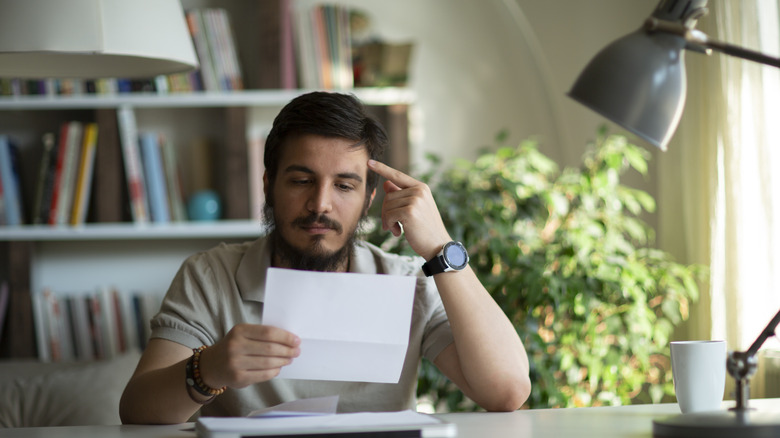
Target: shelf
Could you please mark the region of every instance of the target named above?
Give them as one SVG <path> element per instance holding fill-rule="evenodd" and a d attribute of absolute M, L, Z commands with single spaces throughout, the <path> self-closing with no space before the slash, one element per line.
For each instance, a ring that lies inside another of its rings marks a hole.
<path fill-rule="evenodd" d="M 107 108 L 117 108 L 122 106 L 171 108 L 200 107 L 283 106 L 295 97 L 312 90 L 250 90 L 227 92 L 200 92 L 163 94 L 153 93 L 133 93 L 105 95 L 78 95 L 66 96 L 46 95 L 12 96 L 0 97 L 0 110 L 84 109 Z M 367 105 L 411 104 L 414 100 L 414 94 L 410 89 L 389 87 L 387 88 L 361 88 L 349 90 L 333 90 L 339 92 L 352 93 Z"/>
<path fill-rule="evenodd" d="M 148 223 L 144 224 L 126 223 L 97 223 L 74 227 L 67 226 L 29 225 L 14 227 L 0 227 L 0 241 L 78 241 L 101 240 L 131 240 L 200 239 L 223 238 L 255 238 L 263 233 L 263 225 L 256 221 L 248 220 L 224 220 L 215 222 L 177 222 L 164 224 Z"/>

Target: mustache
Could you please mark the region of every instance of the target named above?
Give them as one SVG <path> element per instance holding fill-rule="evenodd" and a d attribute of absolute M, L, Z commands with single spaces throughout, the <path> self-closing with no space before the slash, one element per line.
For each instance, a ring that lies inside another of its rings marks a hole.
<path fill-rule="evenodd" d="M 334 220 L 323 214 L 317 214 L 316 213 L 303 217 L 296 218 L 292 223 L 292 225 L 297 226 L 309 226 L 315 224 L 315 223 L 323 225 L 336 231 L 340 234 L 343 230 L 343 226 L 338 222 Z"/>

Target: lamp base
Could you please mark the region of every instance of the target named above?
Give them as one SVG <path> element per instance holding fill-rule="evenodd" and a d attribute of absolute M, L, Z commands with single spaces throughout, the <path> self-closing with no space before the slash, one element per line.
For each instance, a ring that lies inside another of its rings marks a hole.
<path fill-rule="evenodd" d="M 669 417 L 653 421 L 653 436 L 660 438 L 684 437 L 689 438 L 711 438 L 730 437 L 749 438 L 780 437 L 780 412 L 765 412 L 749 409 L 740 411 L 733 410 L 683 414 Z"/>

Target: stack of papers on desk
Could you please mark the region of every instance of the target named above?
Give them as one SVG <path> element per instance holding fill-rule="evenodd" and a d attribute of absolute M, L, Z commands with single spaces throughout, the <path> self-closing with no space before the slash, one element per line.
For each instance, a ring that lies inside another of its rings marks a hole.
<path fill-rule="evenodd" d="M 279 404 L 275 406 L 264 408 L 251 412 L 247 417 L 281 417 L 321 415 L 336 414 L 339 399 L 338 395 L 318 397 L 295 400 Z"/>
<path fill-rule="evenodd" d="M 307 436 L 321 434 L 335 435 L 339 434 L 348 435 L 407 437 L 448 437 L 455 436 L 457 432 L 455 424 L 445 422 L 434 417 L 409 410 L 397 412 L 367 412 L 325 415 L 274 417 L 201 417 L 196 424 L 196 431 L 199 438 L 238 438 L 268 436 Z"/>

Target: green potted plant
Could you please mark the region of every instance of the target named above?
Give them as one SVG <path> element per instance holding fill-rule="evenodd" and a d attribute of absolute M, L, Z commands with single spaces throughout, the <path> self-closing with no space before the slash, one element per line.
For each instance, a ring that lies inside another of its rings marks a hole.
<path fill-rule="evenodd" d="M 620 176 L 631 168 L 645 175 L 649 154 L 620 135 L 608 135 L 603 127 L 578 168 L 559 170 L 557 165 L 538 151 L 536 141 L 528 140 L 515 147 L 500 147 L 479 157 L 475 162 L 459 161 L 446 170 L 435 156 L 429 157 L 433 166 L 421 179 L 430 184 L 448 231 L 469 248 L 472 268 L 515 326 L 525 345 L 530 359 L 533 388 L 528 408 L 615 405 L 637 402 L 660 402 L 665 395 L 673 394 L 668 345 L 674 326 L 686 318 L 689 302 L 698 298 L 698 282 L 705 270 L 702 266 L 677 264 L 668 253 L 652 248 L 653 232 L 639 216 L 655 209 L 655 201 L 648 193 L 621 185 Z M 468 400 L 429 363 L 423 363 L 417 395 L 430 399 L 438 409 L 452 411 L 476 409 Z M 410 253 L 405 241 L 375 230 L 366 238 L 384 248 Z"/>

